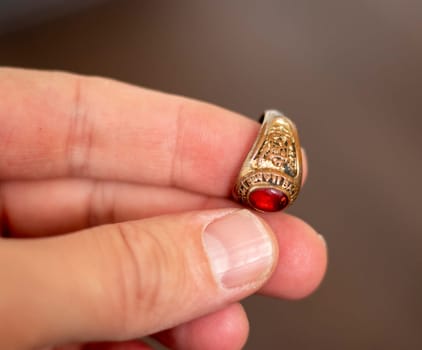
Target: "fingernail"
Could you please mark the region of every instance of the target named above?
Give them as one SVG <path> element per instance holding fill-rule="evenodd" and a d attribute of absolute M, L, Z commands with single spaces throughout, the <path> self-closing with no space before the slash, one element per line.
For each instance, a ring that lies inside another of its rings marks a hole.
<path fill-rule="evenodd" d="M 317 234 L 318 237 L 323 243 L 327 248 L 327 244 L 325 239 L 323 235 L 319 234 Z"/>
<path fill-rule="evenodd" d="M 203 236 L 204 246 L 210 261 L 211 268 L 218 283 L 228 289 L 240 287 L 250 284 L 256 283 L 267 277 L 271 270 L 275 259 L 275 250 L 273 241 L 267 227 L 253 214 L 247 210 L 238 210 L 214 221 L 206 227 Z"/>

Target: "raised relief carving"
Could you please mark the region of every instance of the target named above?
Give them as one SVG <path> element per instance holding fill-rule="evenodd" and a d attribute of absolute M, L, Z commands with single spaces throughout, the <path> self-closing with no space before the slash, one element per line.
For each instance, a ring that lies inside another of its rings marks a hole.
<path fill-rule="evenodd" d="M 252 161 L 254 166 L 257 168 L 272 168 L 283 172 L 289 176 L 294 177 L 297 175 L 296 148 L 292 134 L 288 127 L 280 124 L 276 124 L 271 127 L 266 136 L 265 140 Z"/>

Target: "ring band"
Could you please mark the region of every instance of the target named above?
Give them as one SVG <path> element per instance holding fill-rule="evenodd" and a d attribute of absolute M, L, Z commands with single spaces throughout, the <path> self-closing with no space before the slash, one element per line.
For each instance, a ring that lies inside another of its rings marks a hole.
<path fill-rule="evenodd" d="M 264 114 L 261 128 L 256 139 L 241 168 L 233 190 L 233 195 L 235 199 L 242 203 L 250 206 L 256 210 L 264 212 L 272 212 L 282 210 L 293 203 L 299 194 L 302 178 L 302 167 L 301 150 L 297 130 L 293 122 L 277 110 L 267 110 Z"/>

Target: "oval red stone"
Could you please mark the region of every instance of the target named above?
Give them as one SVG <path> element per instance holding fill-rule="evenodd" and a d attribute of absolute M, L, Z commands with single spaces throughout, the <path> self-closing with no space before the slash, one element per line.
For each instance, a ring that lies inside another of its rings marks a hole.
<path fill-rule="evenodd" d="M 288 199 L 286 195 L 282 191 L 272 188 L 258 188 L 254 190 L 249 194 L 249 202 L 252 207 L 258 210 L 269 212 L 273 212 L 281 210 L 285 208 L 288 204 Z"/>

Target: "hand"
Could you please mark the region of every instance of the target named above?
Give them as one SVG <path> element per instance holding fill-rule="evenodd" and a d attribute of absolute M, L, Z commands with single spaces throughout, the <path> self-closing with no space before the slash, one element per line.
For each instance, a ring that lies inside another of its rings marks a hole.
<path fill-rule="evenodd" d="M 0 203 L 3 238 L 0 243 L 0 349 L 46 348 L 77 343 L 65 349 L 148 349 L 147 344 L 132 340 L 149 334 L 173 349 L 240 349 L 248 336 L 247 318 L 239 300 L 256 292 L 280 298 L 301 298 L 313 291 L 321 281 L 326 267 L 326 250 L 324 242 L 315 231 L 301 220 L 284 213 L 256 216 L 230 200 L 231 186 L 259 127 L 256 122 L 212 105 L 148 90 L 105 79 L 82 77 L 68 74 L 10 69 L 0 69 L 0 178 Z"/>

